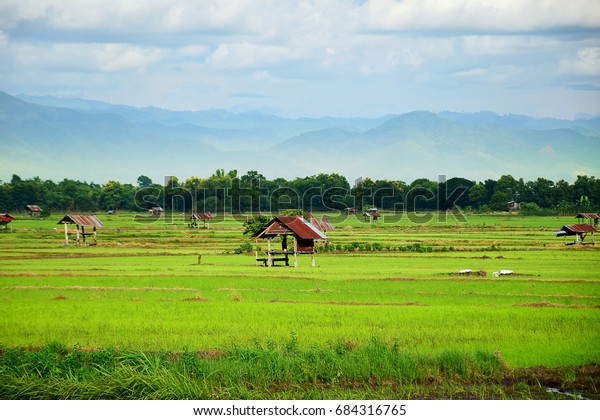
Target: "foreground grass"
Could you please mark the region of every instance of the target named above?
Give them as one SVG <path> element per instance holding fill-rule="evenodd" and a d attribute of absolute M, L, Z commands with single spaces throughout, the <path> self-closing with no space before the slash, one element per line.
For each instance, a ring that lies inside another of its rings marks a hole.
<path fill-rule="evenodd" d="M 594 365 L 583 368 L 537 369 L 511 370 L 498 355 L 481 352 L 470 353 L 448 350 L 434 356 L 403 351 L 396 343 L 390 345 L 374 338 L 365 346 L 353 347 L 350 343 L 341 341 L 325 347 L 300 348 L 294 335 L 281 347 L 268 342 L 242 347 L 236 346 L 215 352 L 147 353 L 110 349 L 86 351 L 54 343 L 37 350 L 2 349 L 0 353 L 0 399 L 280 399 L 508 399 L 599 398 L 600 368 Z M 549 393 L 547 387 L 557 388 L 561 393 Z"/>

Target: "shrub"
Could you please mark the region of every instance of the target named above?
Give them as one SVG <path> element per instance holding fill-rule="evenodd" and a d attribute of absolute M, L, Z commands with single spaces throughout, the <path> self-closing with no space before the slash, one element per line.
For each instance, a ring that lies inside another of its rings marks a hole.
<path fill-rule="evenodd" d="M 236 248 L 233 252 L 236 254 L 239 254 L 252 252 L 253 248 L 253 246 L 249 241 L 245 241 L 241 243 L 240 247 Z"/>

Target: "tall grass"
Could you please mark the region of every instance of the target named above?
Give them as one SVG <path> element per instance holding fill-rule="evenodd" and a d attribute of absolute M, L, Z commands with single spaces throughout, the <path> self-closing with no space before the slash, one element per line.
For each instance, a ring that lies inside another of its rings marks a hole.
<path fill-rule="evenodd" d="M 441 385 L 448 382 L 473 386 L 497 384 L 510 372 L 499 357 L 481 352 L 472 354 L 455 351 L 444 352 L 436 356 L 412 353 L 403 350 L 395 343 L 390 344 L 375 338 L 367 345 L 356 347 L 347 342 L 340 341 L 324 347 L 301 347 L 293 334 L 289 341 L 280 347 L 271 342 L 258 342 L 246 347 L 234 346 L 211 354 L 183 353 L 148 353 L 110 349 L 85 351 L 80 348 L 69 348 L 55 342 L 37 350 L 2 349 L 0 360 L 0 399 L 185 399 L 304 398 L 309 395 L 316 396 L 315 390 L 322 390 L 321 398 L 333 394 L 342 395 L 385 392 L 396 397 L 419 389 L 424 393 L 433 384 Z"/>

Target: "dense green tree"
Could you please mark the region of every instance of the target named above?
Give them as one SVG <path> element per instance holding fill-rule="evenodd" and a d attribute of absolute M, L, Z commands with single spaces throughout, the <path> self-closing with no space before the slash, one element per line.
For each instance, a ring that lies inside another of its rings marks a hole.
<path fill-rule="evenodd" d="M 485 187 L 482 183 L 478 183 L 469 188 L 468 193 L 468 197 L 470 201 L 474 207 L 479 208 L 484 202 L 485 198 L 487 194 L 487 191 Z"/>
<path fill-rule="evenodd" d="M 406 196 L 407 210 L 411 211 L 418 210 L 434 210 L 437 206 L 437 197 L 438 183 L 425 178 L 420 178 L 413 181 L 410 185 Z"/>
<path fill-rule="evenodd" d="M 128 207 L 125 205 L 128 201 L 128 198 L 126 196 L 126 189 L 119 181 L 109 180 L 103 187 L 100 196 L 99 203 L 100 207 L 104 210 L 119 209 Z"/>
<path fill-rule="evenodd" d="M 144 175 L 140 175 L 137 179 L 137 186 L 140 188 L 145 188 L 149 187 L 153 184 L 152 179 Z"/>
<path fill-rule="evenodd" d="M 494 211 L 506 211 L 508 208 L 508 203 L 510 200 L 509 198 L 511 193 L 501 190 L 495 192 L 490 199 L 489 203 L 489 208 Z"/>
<path fill-rule="evenodd" d="M 456 207 L 464 208 L 472 204 L 468 193 L 469 189 L 475 185 L 475 182 L 464 178 L 453 177 L 445 182 L 440 182 L 438 186 L 438 200 L 440 210 L 447 210 Z"/>
<path fill-rule="evenodd" d="M 600 210 L 600 180 L 593 176 L 579 175 L 573 185 L 562 179 L 556 182 L 541 177 L 527 182 L 504 174 L 497 180 L 489 179 L 478 183 L 458 177 L 440 183 L 423 178 L 417 179 L 409 185 L 400 180 L 381 180 L 363 179 L 351 189 L 346 178 L 338 174 L 321 174 L 288 180 L 281 178 L 270 180 L 256 171 L 249 171 L 239 178 L 236 170 L 217 169 L 209 178 L 190 177 L 184 183 L 171 176 L 164 185 L 152 184 L 150 178 L 143 175 L 137 178 L 137 187 L 112 180 L 103 185 L 66 179 L 57 183 L 37 177 L 26 180 L 14 173 L 9 183 L 0 182 L 0 212 L 22 212 L 26 204 L 37 204 L 49 211 L 89 211 L 115 209 L 141 210 L 156 206 L 179 211 L 244 212 L 277 212 L 287 209 L 299 209 L 303 211 L 340 211 L 347 207 L 364 208 L 375 207 L 387 210 L 430 210 L 450 208 L 455 205 L 462 207 L 486 208 L 496 211 L 506 211 L 508 201 L 513 200 L 523 203 L 528 211 L 550 210 L 561 213 Z"/>

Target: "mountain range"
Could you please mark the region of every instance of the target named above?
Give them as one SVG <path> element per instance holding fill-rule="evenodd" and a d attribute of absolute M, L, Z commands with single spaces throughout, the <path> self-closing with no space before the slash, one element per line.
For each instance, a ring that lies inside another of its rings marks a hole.
<path fill-rule="evenodd" d="M 65 178 L 102 183 L 112 179 L 133 184 L 140 174 L 159 182 L 166 176 L 174 175 L 182 180 L 191 176 L 208 177 L 218 168 L 235 169 L 241 174 L 254 169 L 269 178 L 282 177 L 288 179 L 324 173 L 336 173 L 346 176 L 350 182 L 363 175 L 376 179 L 395 179 L 409 182 L 417 178 L 462 177 L 474 180 L 496 179 L 505 173 L 528 180 L 543 177 L 556 181 L 562 179 L 572 182 L 580 174 L 598 176 L 600 171 L 600 118 L 568 120 L 497 114 L 489 112 L 469 113 L 419 111 L 376 118 L 288 118 L 256 112 L 235 113 L 223 110 L 189 111 L 172 111 L 153 107 L 139 108 L 88 100 L 22 95 L 14 96 L 0 91 L 0 180 L 7 182 L 14 173 L 24 178 L 38 176 L 44 179 L 60 180 Z"/>

